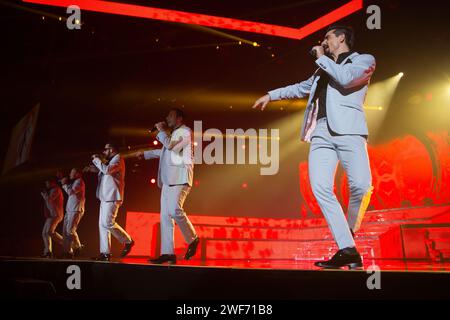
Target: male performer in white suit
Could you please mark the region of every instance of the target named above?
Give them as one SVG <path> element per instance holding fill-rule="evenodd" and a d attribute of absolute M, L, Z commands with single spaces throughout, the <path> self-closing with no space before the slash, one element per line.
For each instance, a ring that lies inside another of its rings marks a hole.
<path fill-rule="evenodd" d="M 118 151 L 117 147 L 111 143 L 105 145 L 103 153 L 106 160 L 102 160 L 99 155 L 92 155 L 92 162 L 95 167 L 93 171 L 98 171 L 98 178 L 97 197 L 100 201 L 99 229 L 100 239 L 100 255 L 95 259 L 99 261 L 110 261 L 111 257 L 111 234 L 121 243 L 124 245 L 121 253 L 121 257 L 125 257 L 134 245 L 134 242 L 128 234 L 115 220 L 120 206 L 122 205 L 124 197 L 125 175 L 125 163 Z"/>
<path fill-rule="evenodd" d="M 44 251 L 41 257 L 48 258 L 53 258 L 52 240 L 58 241 L 57 242 L 62 245 L 63 239 L 61 235 L 54 230 L 63 219 L 63 204 L 64 200 L 63 195 L 61 188 L 57 184 L 55 179 L 51 179 L 46 181 L 46 191 L 41 193 L 46 205 L 48 216 L 46 216 L 46 220 L 42 231 L 42 235 L 44 244 Z"/>
<path fill-rule="evenodd" d="M 158 182 L 158 186 L 162 189 L 161 194 L 160 222 L 161 230 L 161 256 L 148 262 L 159 264 L 167 262 L 171 264 L 176 262 L 176 257 L 174 253 L 174 220 L 179 227 L 185 240 L 189 245 L 184 259 L 188 260 L 195 255 L 199 241 L 199 239 L 193 226 L 186 214 L 183 208 L 183 204 L 191 189 L 193 178 L 193 161 L 192 134 L 191 129 L 184 124 L 185 113 L 180 109 L 172 109 L 166 118 L 166 122 L 157 123 L 155 126 L 158 131 L 157 139 L 164 146 L 160 149 L 146 151 L 136 153 L 136 156 L 148 159 L 159 158 Z"/>
<path fill-rule="evenodd" d="M 68 196 L 66 207 L 66 213 L 64 217 L 63 238 L 64 258 L 71 258 L 79 256 L 81 251 L 84 246 L 80 242 L 77 231 L 78 226 L 81 219 L 84 214 L 85 206 L 85 184 L 82 178 L 82 172 L 77 168 L 72 168 L 69 178 L 66 177 L 62 178 L 61 183 L 63 189 Z"/>
<path fill-rule="evenodd" d="M 362 267 L 362 260 L 355 246 L 354 233 L 358 231 L 373 190 L 367 148 L 368 129 L 363 109 L 363 105 L 370 79 L 375 69 L 375 58 L 371 55 L 351 51 L 354 40 L 352 27 L 332 26 L 327 31 L 324 39 L 320 46 L 315 46 L 312 51 L 316 58 L 315 62 L 318 68 L 310 78 L 302 82 L 270 91 L 255 102 L 253 108 L 259 107 L 263 110 L 270 101 L 309 97 L 301 130 L 301 140 L 311 143 L 309 155 L 309 174 L 312 190 L 340 250 L 329 260 L 316 262 L 316 266 L 324 268 L 338 268 L 346 266 L 352 269 Z M 350 196 L 346 221 L 343 210 L 333 191 L 335 174 L 338 161 L 343 166 L 349 181 Z"/>

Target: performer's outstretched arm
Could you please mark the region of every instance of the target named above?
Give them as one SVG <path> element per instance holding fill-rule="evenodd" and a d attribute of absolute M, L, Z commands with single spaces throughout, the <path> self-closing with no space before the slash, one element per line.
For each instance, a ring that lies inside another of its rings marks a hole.
<path fill-rule="evenodd" d="M 309 95 L 314 79 L 314 75 L 306 80 L 299 83 L 276 89 L 270 91 L 265 95 L 259 98 L 254 104 L 251 108 L 261 108 L 263 111 L 267 105 L 270 101 L 274 101 L 286 99 L 303 98 Z"/>
<path fill-rule="evenodd" d="M 107 165 L 102 162 L 100 158 L 96 157 L 94 157 L 93 161 L 92 159 L 93 164 L 97 167 L 99 171 L 106 175 L 110 175 L 120 170 L 120 158 L 118 157 L 111 159 L 111 161 Z"/>

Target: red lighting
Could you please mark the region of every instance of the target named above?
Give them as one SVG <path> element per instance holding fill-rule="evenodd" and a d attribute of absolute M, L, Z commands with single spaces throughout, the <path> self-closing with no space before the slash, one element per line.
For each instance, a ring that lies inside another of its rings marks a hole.
<path fill-rule="evenodd" d="M 24 2 L 62 7 L 67 7 L 71 5 L 77 5 L 84 10 L 114 14 L 180 23 L 193 24 L 212 27 L 235 30 L 282 37 L 300 40 L 317 31 L 363 8 L 363 0 L 353 0 L 306 25 L 300 28 L 294 28 L 229 18 L 181 11 L 134 5 L 115 2 L 92 0 L 23 0 Z"/>

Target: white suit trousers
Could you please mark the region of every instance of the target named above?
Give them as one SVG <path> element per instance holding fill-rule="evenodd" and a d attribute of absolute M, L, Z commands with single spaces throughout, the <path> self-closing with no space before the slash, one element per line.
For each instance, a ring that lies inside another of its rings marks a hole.
<path fill-rule="evenodd" d="M 46 219 L 42 232 L 42 236 L 44 244 L 44 254 L 51 253 L 53 249 L 52 246 L 52 240 L 56 241 L 57 242 L 61 245 L 63 244 L 63 239 L 61 235 L 55 231 L 56 228 L 58 224 L 62 221 L 63 217 L 61 216 L 56 216 L 54 217 L 50 217 Z"/>
<path fill-rule="evenodd" d="M 72 253 L 72 249 L 76 249 L 82 247 L 77 233 L 77 229 L 80 221 L 84 213 L 85 212 L 66 212 L 64 219 L 63 232 L 63 244 L 64 252 Z"/>
<path fill-rule="evenodd" d="M 332 136 L 328 129 L 326 118 L 322 118 L 318 122 L 312 136 L 308 163 L 311 188 L 339 248 L 354 247 L 355 243 L 351 234 L 350 229 L 356 232 L 359 228 L 370 199 L 373 188 L 371 184 L 371 173 L 368 156 L 366 139 L 359 135 L 348 135 Z M 343 210 L 334 193 L 334 182 L 337 165 L 340 161 L 348 177 L 350 196 L 348 210 L 348 217 L 346 221 Z"/>
<path fill-rule="evenodd" d="M 176 186 L 162 185 L 161 198 L 160 227 L 161 233 L 161 254 L 174 254 L 174 220 L 179 227 L 186 242 L 189 244 L 197 237 L 195 230 L 192 224 L 184 211 L 183 206 L 185 200 L 190 191 L 191 187 L 187 185 L 174 185 Z"/>
<path fill-rule="evenodd" d="M 131 242 L 131 238 L 122 227 L 115 222 L 117 216 L 118 210 L 122 203 L 123 202 L 117 201 L 110 201 L 112 202 L 101 201 L 100 207 L 99 224 L 100 246 L 100 252 L 104 254 L 110 254 L 111 250 L 111 233 L 121 244 L 129 243 Z"/>

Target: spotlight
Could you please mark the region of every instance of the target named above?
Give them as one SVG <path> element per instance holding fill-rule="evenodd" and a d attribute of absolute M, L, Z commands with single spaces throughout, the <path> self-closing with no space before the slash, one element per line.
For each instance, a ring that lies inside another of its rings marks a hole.
<path fill-rule="evenodd" d="M 399 77 L 403 77 L 404 75 L 403 71 L 402 73 L 401 71 L 398 75 Z"/>
<path fill-rule="evenodd" d="M 259 45 L 257 42 L 253 42 L 253 46 L 256 47 L 260 46 Z"/>
<path fill-rule="evenodd" d="M 156 180 L 153 178 L 150 180 L 151 184 L 155 184 Z"/>
<path fill-rule="evenodd" d="M 154 144 L 156 146 L 158 143 L 157 139 L 156 141 L 155 139 L 153 142 L 153 146 Z"/>

